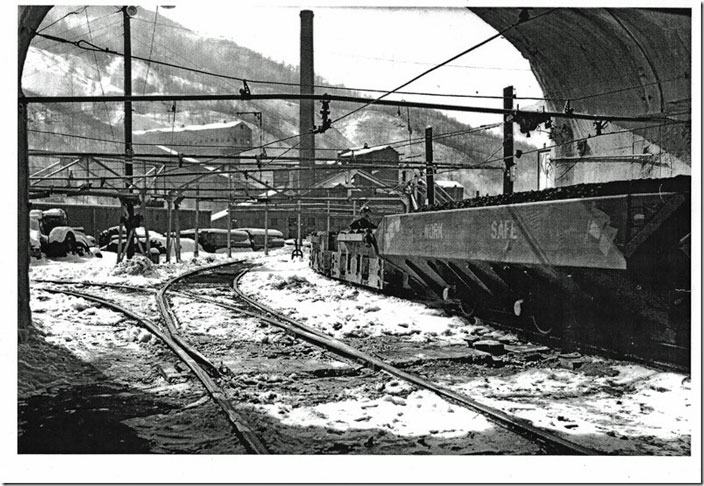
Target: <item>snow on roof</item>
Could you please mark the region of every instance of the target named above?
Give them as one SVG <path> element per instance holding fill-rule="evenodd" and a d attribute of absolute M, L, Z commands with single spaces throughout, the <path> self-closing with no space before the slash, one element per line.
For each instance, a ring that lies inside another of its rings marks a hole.
<path fill-rule="evenodd" d="M 199 125 L 189 125 L 181 127 L 173 127 L 175 128 L 167 127 L 136 131 L 133 132 L 134 135 L 142 135 L 150 133 L 177 132 L 191 131 L 210 130 L 234 127 L 238 125 L 247 125 L 240 121 L 234 121 L 230 122 L 224 122 Z"/>
<path fill-rule="evenodd" d="M 435 180 L 435 184 L 443 188 L 452 188 L 456 187 L 463 188 L 465 187 L 460 183 L 456 181 Z"/>
<path fill-rule="evenodd" d="M 226 209 L 221 211 L 211 214 L 211 222 L 216 221 L 223 218 L 227 216 L 228 210 Z"/>
<path fill-rule="evenodd" d="M 262 198 L 270 198 L 280 193 L 280 191 L 273 190 L 269 190 L 265 192 L 258 195 L 257 197 Z"/>
<path fill-rule="evenodd" d="M 365 155 L 371 153 L 380 151 L 389 148 L 393 148 L 389 145 L 382 145 L 384 146 L 369 147 L 365 147 L 353 149 L 349 149 L 340 153 L 339 156 L 342 157 L 347 157 Z"/>
<path fill-rule="evenodd" d="M 170 148 L 160 145 L 156 145 L 156 147 L 164 151 L 173 155 L 177 155 L 180 153 L 179 152 Z M 198 160 L 190 157 L 184 157 L 183 160 L 188 162 L 195 163 L 201 163 Z M 213 169 L 208 169 L 211 170 Z"/>

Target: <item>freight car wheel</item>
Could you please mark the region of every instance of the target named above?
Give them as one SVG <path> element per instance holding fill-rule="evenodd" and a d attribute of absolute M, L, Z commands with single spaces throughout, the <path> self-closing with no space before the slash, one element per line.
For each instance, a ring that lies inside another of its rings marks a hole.
<path fill-rule="evenodd" d="M 536 316 L 531 315 L 529 319 L 532 321 L 534 329 L 536 330 L 541 334 L 546 336 L 552 334 L 554 329 L 552 324 L 546 324 L 550 327 L 545 328 L 541 327 L 538 320 L 534 317 Z"/>
<path fill-rule="evenodd" d="M 525 301 L 521 299 L 514 303 L 514 313 L 522 323 L 522 325 L 528 332 L 537 333 L 544 336 L 554 336 L 559 334 L 562 327 L 563 313 L 562 305 L 558 303 L 554 304 L 543 302 L 538 304 L 529 300 Z"/>
<path fill-rule="evenodd" d="M 542 307 L 534 310 L 527 315 L 528 327 L 532 332 L 537 332 L 544 336 L 556 337 L 561 338 L 570 336 L 575 332 L 577 324 L 576 313 L 575 309 L 567 303 L 555 303 L 554 305 Z"/>
<path fill-rule="evenodd" d="M 460 311 L 464 317 L 473 317 L 476 311 L 477 307 L 476 303 L 469 303 L 459 300 L 458 303 L 458 307 Z"/>

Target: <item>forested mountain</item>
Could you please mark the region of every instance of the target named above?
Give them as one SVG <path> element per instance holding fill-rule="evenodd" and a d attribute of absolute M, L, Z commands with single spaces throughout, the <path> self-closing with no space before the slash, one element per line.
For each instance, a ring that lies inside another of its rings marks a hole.
<path fill-rule="evenodd" d="M 298 93 L 298 69 L 275 61 L 226 39 L 203 37 L 162 16 L 155 17 L 155 12 L 140 7 L 132 22 L 133 94 L 214 94 L 237 93 L 243 85 L 239 79 L 246 79 L 253 93 Z M 60 7 L 52 9 L 39 30 L 56 38 L 37 37 L 32 43 L 24 69 L 23 86 L 27 95 L 94 95 L 123 93 L 123 58 L 105 51 L 123 52 L 122 17 L 117 6 L 91 6 L 86 8 Z M 471 127 L 433 110 L 412 109 L 409 114 L 394 107 L 373 105 L 340 121 L 324 134 L 316 136 L 317 157 L 334 156 L 335 150 L 399 142 L 393 146 L 402 154 L 402 159 L 423 160 L 424 148 L 422 141 L 425 127 L 432 126 L 436 137 L 434 148 L 435 162 L 500 167 L 501 137 L 485 131 L 473 131 Z M 81 103 L 30 107 L 30 148 L 48 150 L 120 151 L 123 138 L 123 118 L 122 103 Z M 209 123 L 239 119 L 252 127 L 256 146 L 259 134 L 255 117 L 236 113 L 262 111 L 264 143 L 279 140 L 298 133 L 298 103 L 280 100 L 251 100 L 245 101 L 154 103 L 133 103 L 133 130 Z M 462 182 L 468 195 L 501 192 L 501 171 L 471 169 L 440 173 L 438 178 Z M 535 171 L 519 171 L 518 190 L 535 188 Z M 331 106 L 333 118 L 356 108 L 357 104 L 334 102 Z M 318 77 L 315 82 L 328 88 L 316 88 L 316 93 L 335 92 L 325 80 Z M 192 70 L 143 61 L 147 59 L 188 67 Z M 535 148 L 518 142 L 515 147 L 524 151 Z M 283 148 L 292 146 L 284 141 L 274 145 Z M 33 169 L 45 162 L 32 160 Z M 364 96 L 347 90 L 341 94 Z M 534 164 L 534 156 L 524 163 Z M 414 144 L 408 147 L 409 136 Z"/>

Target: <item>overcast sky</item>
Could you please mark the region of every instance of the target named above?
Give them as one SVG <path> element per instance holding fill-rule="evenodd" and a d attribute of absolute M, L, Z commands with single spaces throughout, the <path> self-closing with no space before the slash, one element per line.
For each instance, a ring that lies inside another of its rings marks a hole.
<path fill-rule="evenodd" d="M 278 61 L 298 66 L 299 59 L 300 11 L 309 8 L 314 14 L 315 72 L 332 83 L 340 83 L 352 88 L 394 89 L 419 74 L 495 34 L 495 30 L 465 8 L 404 7 L 398 8 L 320 6 L 311 4 L 264 6 L 253 3 L 211 3 L 190 2 L 177 4 L 173 9 L 160 8 L 158 13 L 206 35 L 227 38 Z M 433 93 L 501 96 L 504 86 L 513 85 L 518 96 L 542 97 L 542 93 L 526 59 L 506 40 L 499 38 L 420 79 L 402 90 Z M 464 105 L 502 107 L 501 100 L 423 97 L 422 101 Z M 473 126 L 500 121 L 500 115 L 454 113 L 455 117 Z M 542 143 L 546 138 L 535 134 L 529 141 Z M 404 95 L 397 98 L 422 100 L 412 95 Z"/>

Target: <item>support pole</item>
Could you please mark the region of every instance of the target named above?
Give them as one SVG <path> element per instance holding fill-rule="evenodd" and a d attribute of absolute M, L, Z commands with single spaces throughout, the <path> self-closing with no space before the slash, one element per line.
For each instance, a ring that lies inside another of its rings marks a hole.
<path fill-rule="evenodd" d="M 513 157 L 514 151 L 514 147 L 513 124 L 512 117 L 508 112 L 503 115 L 504 122 L 503 127 L 503 158 L 504 162 L 503 183 L 503 190 L 504 194 L 512 194 L 514 181 L 513 172 L 514 161 Z M 503 108 L 509 111 L 513 109 L 514 90 L 513 86 L 507 86 L 503 92 Z"/>
<path fill-rule="evenodd" d="M 20 103 L 18 114 L 18 219 L 17 227 L 18 267 L 18 337 L 22 342 L 28 337 L 26 333 L 31 323 L 31 318 L 29 280 L 30 249 L 29 234 L 29 172 L 27 118 L 27 105 Z"/>
<path fill-rule="evenodd" d="M 180 202 L 174 202 L 174 209 L 175 217 L 174 215 L 175 223 L 175 258 L 177 263 L 181 263 L 181 254 L 180 231 Z"/>
<path fill-rule="evenodd" d="M 265 201 L 264 222 L 264 227 L 265 231 L 264 238 L 264 252 L 265 256 L 268 256 L 269 252 L 268 251 L 268 227 L 269 229 L 268 222 L 268 208 L 269 202 L 268 197 Z"/>
<path fill-rule="evenodd" d="M 435 204 L 434 178 L 433 155 L 433 148 L 432 141 L 433 137 L 432 132 L 432 127 L 428 126 L 425 130 L 425 141 L 426 163 L 426 174 L 427 196 L 427 203 L 430 207 Z"/>
<path fill-rule="evenodd" d="M 199 254 L 199 188 L 196 188 L 195 214 L 194 236 L 195 240 L 194 257 L 198 258 Z"/>
<path fill-rule="evenodd" d="M 150 236 L 147 221 L 147 198 L 146 193 L 142 201 L 142 205 L 141 209 L 142 213 L 142 226 L 144 230 L 145 238 L 145 256 L 151 260 L 151 247 Z"/>
<path fill-rule="evenodd" d="M 330 233 L 330 199 L 327 200 L 326 217 L 326 233 Z M 328 190 L 327 193 L 328 199 L 330 196 L 330 194 Z"/>
<path fill-rule="evenodd" d="M 171 242 L 172 220 L 172 200 L 169 196 L 167 199 L 167 227 L 166 242 L 167 246 L 166 251 L 166 262 L 170 264 L 171 246 Z"/>
<path fill-rule="evenodd" d="M 131 50 L 131 35 L 130 16 L 128 12 L 128 6 L 122 7 L 124 35 L 124 88 L 125 96 L 132 96 L 132 89 Z M 125 158 L 125 165 L 126 187 L 130 187 L 132 184 L 133 166 L 132 161 L 133 150 L 132 145 L 132 105 L 131 101 L 125 101 L 124 106 Z"/>
<path fill-rule="evenodd" d="M 232 219 L 231 215 L 232 207 L 232 201 L 228 201 L 227 218 L 227 250 L 228 258 L 232 257 L 231 233 L 232 229 Z"/>
<path fill-rule="evenodd" d="M 123 227 L 123 223 L 121 220 L 119 224 L 118 237 L 118 247 L 117 258 L 116 263 L 120 263 L 122 261 L 123 255 L 123 246 L 122 241 Z"/>
<path fill-rule="evenodd" d="M 299 197 L 297 204 L 297 237 L 298 247 L 300 248 L 302 247 L 301 232 L 301 201 Z"/>

